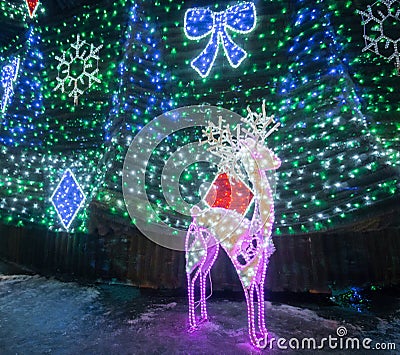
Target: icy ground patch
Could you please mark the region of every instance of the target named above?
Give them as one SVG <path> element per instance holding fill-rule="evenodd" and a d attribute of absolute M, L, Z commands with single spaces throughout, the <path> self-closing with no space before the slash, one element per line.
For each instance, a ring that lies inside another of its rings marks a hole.
<path fill-rule="evenodd" d="M 192 334 L 187 334 L 187 303 L 185 298 L 144 296 L 135 288 L 119 285 L 101 285 L 90 287 L 80 285 L 76 283 L 68 283 L 37 276 L 15 275 L 6 276 L 0 274 L 0 354 L 244 354 L 259 353 L 249 344 L 247 332 L 247 313 L 244 302 L 223 300 L 214 298 L 209 301 L 209 309 L 210 321 L 202 325 L 198 331 Z M 312 337 L 319 339 L 330 335 L 335 336 L 338 325 L 345 326 L 349 336 L 362 338 L 369 337 L 376 341 L 396 342 L 400 347 L 400 313 L 399 308 L 384 318 L 376 315 L 357 313 L 330 306 L 325 309 L 317 306 L 313 310 L 276 303 L 266 302 L 266 318 L 271 337 L 297 338 Z M 284 352 L 275 348 L 261 352 L 266 354 Z M 327 349 L 307 351 L 303 353 L 329 353 Z M 335 350 L 336 354 L 349 352 Z M 289 353 L 302 353 L 298 351 L 287 351 Z M 387 351 L 381 353 L 388 354 L 396 352 Z M 365 354 L 365 350 L 357 353 Z"/>

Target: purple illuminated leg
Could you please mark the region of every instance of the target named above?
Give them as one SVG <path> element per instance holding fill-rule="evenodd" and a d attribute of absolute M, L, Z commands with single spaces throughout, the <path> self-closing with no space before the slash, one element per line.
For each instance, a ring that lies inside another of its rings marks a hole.
<path fill-rule="evenodd" d="M 201 273 L 200 278 L 200 296 L 201 316 L 201 322 L 203 322 L 207 320 L 208 318 L 206 307 L 206 280 L 207 274 Z"/>
<path fill-rule="evenodd" d="M 201 249 L 197 250 L 193 247 L 196 242 L 200 242 L 200 244 L 204 249 L 202 250 L 206 251 L 205 249 L 206 245 L 203 236 L 194 220 L 189 228 L 186 238 L 185 246 L 186 252 L 186 267 L 187 277 L 188 293 L 189 315 L 189 331 L 194 331 L 197 327 L 195 313 L 195 284 L 197 279 L 201 273 L 201 269 L 205 259 L 207 255 L 201 256 Z"/>
<path fill-rule="evenodd" d="M 201 321 L 207 321 L 208 317 L 206 306 L 206 285 L 207 277 L 218 255 L 219 245 L 215 244 L 207 249 L 207 257 L 202 267 L 202 272 L 200 277 L 200 281 L 201 315 Z"/>
<path fill-rule="evenodd" d="M 265 317 L 264 296 L 264 284 L 260 283 L 256 285 L 257 292 L 258 306 L 258 323 L 261 333 L 261 338 L 259 341 L 260 346 L 264 348 L 267 344 L 268 332 L 265 325 Z"/>
<path fill-rule="evenodd" d="M 194 295 L 194 284 L 195 278 L 193 281 L 190 276 L 191 276 L 189 272 L 187 275 L 188 285 L 188 293 L 189 313 L 189 331 L 191 331 L 195 330 L 196 326 L 195 312 Z"/>
<path fill-rule="evenodd" d="M 261 333 L 266 334 L 267 334 L 267 330 L 265 324 L 265 316 L 264 297 L 264 285 L 260 283 L 256 287 L 257 291 L 258 307 L 258 320 Z"/>
<path fill-rule="evenodd" d="M 245 289 L 245 293 L 248 311 L 248 318 L 249 336 L 252 344 L 256 347 L 262 349 L 266 348 L 267 343 L 266 335 L 262 334 L 260 338 L 256 335 L 256 325 L 254 301 L 254 292 L 257 292 L 258 286 L 254 284 L 252 284 L 249 289 Z M 260 312 L 260 307 L 258 307 L 258 308 Z"/>
<path fill-rule="evenodd" d="M 254 285 L 253 285 L 249 288 L 245 289 L 245 293 L 247 305 L 248 313 L 248 329 L 249 335 L 251 342 L 254 346 L 258 347 L 257 342 L 257 337 L 255 331 L 255 325 L 254 304 Z"/>
<path fill-rule="evenodd" d="M 261 334 L 265 336 L 265 340 L 267 340 L 268 331 L 267 330 L 265 324 L 265 314 L 264 291 L 264 287 L 266 271 L 267 267 L 267 263 L 263 263 L 259 270 L 260 270 L 258 275 L 257 276 L 257 282 L 256 286 L 258 305 L 258 323 Z"/>

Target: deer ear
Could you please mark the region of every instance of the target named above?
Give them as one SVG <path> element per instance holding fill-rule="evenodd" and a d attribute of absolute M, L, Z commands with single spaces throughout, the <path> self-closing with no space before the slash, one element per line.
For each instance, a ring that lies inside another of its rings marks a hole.
<path fill-rule="evenodd" d="M 201 213 L 201 209 L 196 205 L 194 206 L 190 209 L 190 211 L 192 216 L 196 216 L 200 214 Z"/>
<path fill-rule="evenodd" d="M 281 161 L 279 157 L 273 153 L 273 163 L 274 169 L 278 169 L 281 165 Z"/>
<path fill-rule="evenodd" d="M 245 140 L 245 144 L 250 148 L 254 148 L 255 147 L 257 143 L 253 138 L 247 137 Z"/>

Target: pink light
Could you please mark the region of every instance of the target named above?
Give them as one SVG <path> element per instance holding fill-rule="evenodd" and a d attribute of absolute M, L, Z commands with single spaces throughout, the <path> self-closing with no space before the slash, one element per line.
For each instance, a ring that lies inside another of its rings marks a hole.
<path fill-rule="evenodd" d="M 206 307 L 206 278 L 218 255 L 219 248 L 219 244 L 215 243 L 215 239 L 205 228 L 199 227 L 196 223 L 195 217 L 188 230 L 185 247 L 186 251 L 186 264 L 188 287 L 189 309 L 189 332 L 196 330 L 197 324 L 195 314 L 195 308 L 194 289 L 197 279 L 200 278 L 199 282 L 200 290 L 200 304 L 201 310 L 200 317 L 200 322 L 205 322 L 208 318 Z M 194 271 L 194 277 L 190 274 Z"/>

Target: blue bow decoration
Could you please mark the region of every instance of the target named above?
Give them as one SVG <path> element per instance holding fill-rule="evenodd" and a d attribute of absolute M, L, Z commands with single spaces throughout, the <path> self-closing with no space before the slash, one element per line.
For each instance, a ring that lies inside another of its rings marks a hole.
<path fill-rule="evenodd" d="M 246 34 L 250 32 L 255 28 L 256 22 L 256 13 L 255 4 L 248 2 L 244 2 L 237 5 L 232 6 L 221 12 L 214 12 L 207 8 L 191 8 L 186 11 L 184 21 L 184 27 L 186 36 L 192 40 L 198 40 L 207 36 L 211 33 L 211 37 L 205 49 L 196 58 L 191 61 L 192 68 L 196 70 L 202 78 L 207 77 L 215 61 L 218 52 L 219 44 L 222 43 L 226 55 L 231 66 L 237 68 L 246 57 L 247 55 L 246 51 L 237 45 L 227 33 L 227 29 L 239 33 Z"/>

